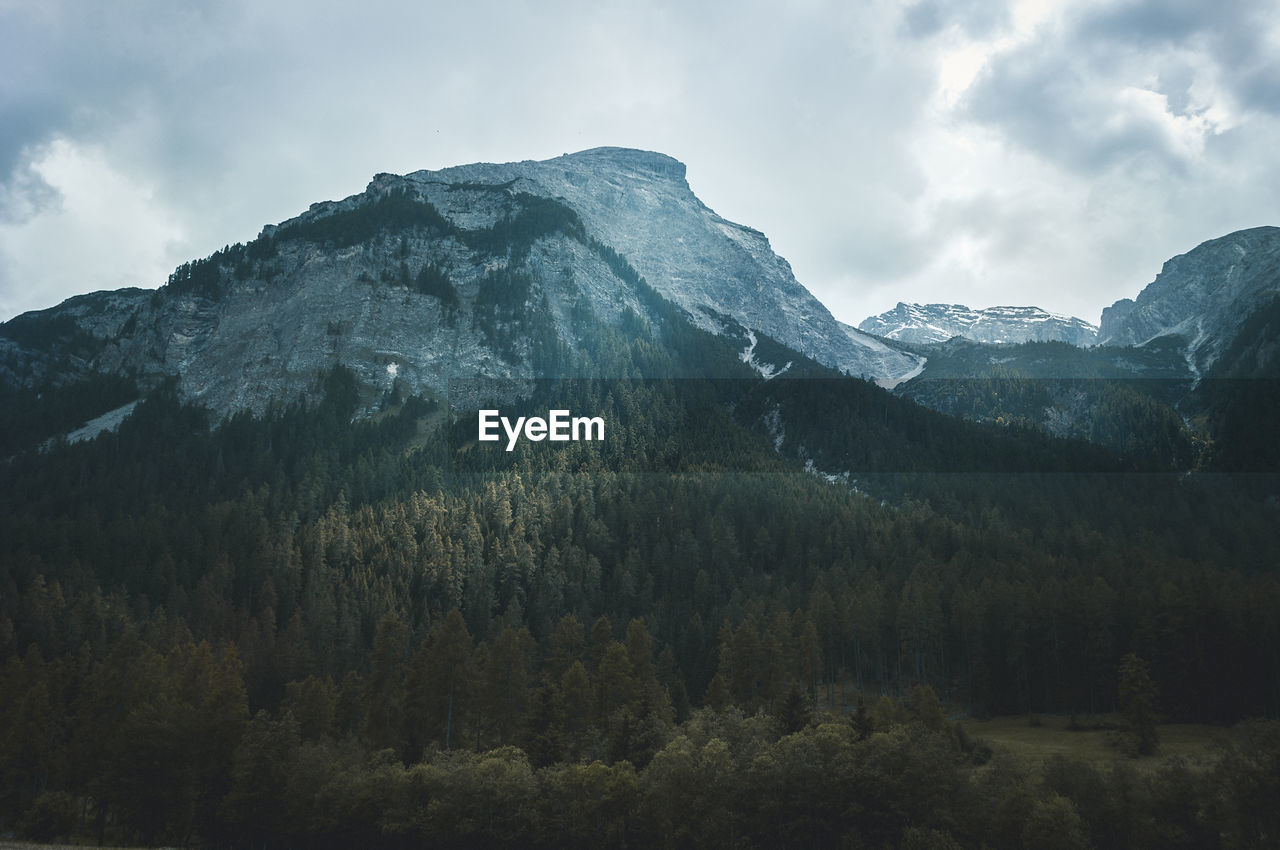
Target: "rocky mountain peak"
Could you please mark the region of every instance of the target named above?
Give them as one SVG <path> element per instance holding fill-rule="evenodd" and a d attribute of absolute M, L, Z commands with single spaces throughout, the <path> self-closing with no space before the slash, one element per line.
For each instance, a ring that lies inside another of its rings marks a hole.
<path fill-rule="evenodd" d="M 860 330 L 889 339 L 914 343 L 936 343 L 959 337 L 978 342 L 997 344 L 1019 343 L 1033 341 L 1062 341 L 1078 346 L 1089 346 L 1096 342 L 1098 329 L 1084 320 L 1050 313 L 1038 307 L 998 306 L 977 310 L 958 304 L 918 304 L 899 302 L 892 310 L 866 319 L 858 326 Z"/>
<path fill-rule="evenodd" d="M 1267 226 L 1238 231 L 1204 243 L 1167 261 L 1158 276 L 1133 299 L 1122 299 L 1103 311 L 1099 341 L 1114 345 L 1143 345 L 1162 337 L 1179 337 L 1184 340 L 1187 362 L 1197 374 L 1210 366 L 1234 337 L 1240 323 L 1260 305 L 1280 295 L 1280 228 Z"/>
<path fill-rule="evenodd" d="M 10 381 L 30 386 L 58 363 L 60 340 L 88 334 L 76 371 L 177 378 L 183 394 L 223 413 L 292 400 L 338 363 L 352 370 L 368 395 L 399 385 L 404 391 L 443 391 L 456 376 L 526 381 L 539 375 L 547 350 L 583 348 L 584 321 L 619 327 L 655 319 L 653 297 L 661 296 L 698 328 L 737 340 L 756 332 L 830 367 L 891 383 L 919 369 L 921 358 L 841 324 L 800 284 L 760 231 L 722 219 L 692 194 L 681 162 L 663 154 L 620 148 L 599 148 L 537 162 L 479 163 L 403 175 L 377 174 L 361 194 L 316 204 L 292 219 L 264 228 L 258 239 L 182 266 L 154 296 L 99 298 L 103 310 L 85 312 L 70 303 L 51 310 L 22 333 L 0 333 L 0 348 Z M 41 340 L 42 349 L 27 347 L 18 337 Z"/>
<path fill-rule="evenodd" d="M 658 178 L 678 182 L 686 181 L 686 165 L 675 158 L 662 153 L 619 147 L 598 147 L 572 154 L 564 154 L 559 160 L 566 162 L 589 164 L 600 170 L 611 170 L 649 173 Z"/>

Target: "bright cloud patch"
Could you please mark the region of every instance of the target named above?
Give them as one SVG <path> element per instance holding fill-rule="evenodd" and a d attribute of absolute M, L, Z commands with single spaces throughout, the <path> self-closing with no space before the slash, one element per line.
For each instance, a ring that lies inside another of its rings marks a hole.
<path fill-rule="evenodd" d="M 182 230 L 168 210 L 157 207 L 149 187 L 136 183 L 115 170 L 101 151 L 57 139 L 38 153 L 28 167 L 54 197 L 26 217 L 0 224 L 0 251 L 4 259 L 0 284 L 0 316 L 47 307 L 71 295 L 93 290 L 133 286 L 154 287 L 164 283 L 186 248 Z"/>

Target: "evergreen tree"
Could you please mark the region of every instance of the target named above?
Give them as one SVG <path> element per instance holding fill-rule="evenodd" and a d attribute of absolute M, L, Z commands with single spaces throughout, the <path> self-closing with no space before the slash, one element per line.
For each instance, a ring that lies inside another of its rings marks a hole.
<path fill-rule="evenodd" d="M 1119 671 L 1118 702 L 1127 724 L 1122 740 L 1125 750 L 1133 755 L 1151 755 L 1155 753 L 1159 741 L 1156 726 L 1158 719 L 1158 690 L 1150 675 L 1146 662 L 1135 654 L 1129 652 L 1121 660 Z"/>
<path fill-rule="evenodd" d="M 778 724 L 784 734 L 792 734 L 798 732 L 808 725 L 811 715 L 808 701 L 797 684 L 793 682 L 782 701 L 777 713 Z"/>

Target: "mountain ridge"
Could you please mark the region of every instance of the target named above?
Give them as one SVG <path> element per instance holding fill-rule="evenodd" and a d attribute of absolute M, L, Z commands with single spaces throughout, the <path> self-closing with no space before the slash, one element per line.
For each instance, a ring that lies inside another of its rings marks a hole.
<path fill-rule="evenodd" d="M 1081 403 L 1079 383 L 1041 384 L 1020 406 L 959 400 L 943 381 L 1160 380 L 1158 403 L 1188 419 L 1206 406 L 1187 394 L 1224 351 L 1231 350 L 1234 377 L 1274 372 L 1267 322 L 1246 347 L 1231 347 L 1243 318 L 1280 290 L 1280 228 L 1263 227 L 1227 234 L 1171 259 L 1135 300 L 1121 299 L 1104 311 L 1102 328 L 1033 307 L 968 308 L 962 305 L 902 303 L 856 328 L 839 321 L 798 281 L 761 231 L 721 218 L 690 190 L 684 164 L 666 154 L 623 148 L 597 148 L 542 161 L 468 164 L 404 174 L 377 173 L 361 193 L 315 204 L 290 219 L 263 228 L 256 240 L 180 266 L 161 290 L 126 289 L 82 295 L 0 325 L 0 383 L 30 391 L 100 376 L 139 383 L 138 395 L 172 377 L 184 398 L 204 404 L 221 417 L 314 396 L 322 378 L 338 365 L 353 370 L 366 414 L 390 394 L 475 395 L 485 385 L 520 394 L 540 377 L 633 377 L 635 366 L 609 359 L 619 334 L 667 347 L 678 324 L 719 339 L 746 373 L 770 380 L 798 357 L 880 384 L 947 413 L 1008 420 L 1009 411 L 1054 433 L 1088 435 L 1078 411 L 1097 410 L 1097 400 Z M 83 422 L 129 403 L 116 382 L 98 395 L 104 407 L 87 412 Z M 756 341 L 767 339 L 772 361 L 760 361 Z M 697 362 L 676 367 L 695 375 Z"/>
<path fill-rule="evenodd" d="M 1280 227 L 1264 226 L 1236 231 L 1207 241 L 1165 262 L 1159 274 L 1132 299 L 1120 299 L 1102 311 L 1099 344 L 1142 346 L 1160 337 L 1179 336 L 1186 342 L 1184 352 L 1189 368 L 1198 375 L 1207 371 L 1230 344 L 1247 316 L 1269 299 L 1280 296 Z"/>
<path fill-rule="evenodd" d="M 1062 341 L 1081 347 L 1096 344 L 1098 328 L 1079 318 L 1055 314 L 1033 306 L 995 306 L 978 309 L 956 304 L 923 304 L 899 302 L 892 310 L 864 319 L 858 326 L 859 330 L 889 339 L 915 343 L 940 343 L 957 336 L 987 344 L 1013 344 L 1032 341 Z"/>
<path fill-rule="evenodd" d="M 616 327 L 635 320 L 659 333 L 652 294 L 675 305 L 694 326 L 733 340 L 752 330 L 847 374 L 892 380 L 917 368 L 920 358 L 868 336 L 847 334 L 824 306 L 805 289 L 759 231 L 720 218 L 690 191 L 683 164 L 667 155 L 621 148 L 598 148 L 541 162 L 479 163 L 405 175 L 377 174 L 362 193 L 314 205 L 294 218 L 264 228 L 256 240 L 179 267 L 166 286 L 151 294 L 137 289 L 95 294 L 14 319 L 0 329 L 0 372 L 9 383 L 29 387 L 56 376 L 135 373 L 147 382 L 175 376 L 184 395 L 222 413 L 256 410 L 303 395 L 321 374 L 340 363 L 352 368 L 370 398 L 399 384 L 407 391 L 445 392 L 452 376 L 526 381 L 542 375 L 534 361 L 537 346 L 581 348 L 582 322 L 597 321 Z M 69 363 L 54 355 L 71 338 L 79 339 L 80 353 Z"/>

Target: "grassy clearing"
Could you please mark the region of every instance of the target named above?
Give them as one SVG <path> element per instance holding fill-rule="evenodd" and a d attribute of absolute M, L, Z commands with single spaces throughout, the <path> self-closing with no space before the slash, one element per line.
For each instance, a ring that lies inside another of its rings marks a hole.
<path fill-rule="evenodd" d="M 961 722 L 966 732 L 989 743 L 994 750 L 1005 749 L 1036 765 L 1042 764 L 1055 754 L 1099 765 L 1125 760 L 1140 770 L 1154 770 L 1170 758 L 1179 757 L 1192 764 L 1208 766 L 1216 759 L 1214 742 L 1227 731 L 1225 727 L 1201 724 L 1169 724 L 1158 726 L 1160 748 L 1156 756 L 1131 760 L 1108 743 L 1113 733 L 1103 730 L 1073 731 L 1067 728 L 1070 719 L 1063 717 L 1040 716 L 1040 726 L 1033 726 L 1025 715 L 981 720 L 967 719 Z"/>

